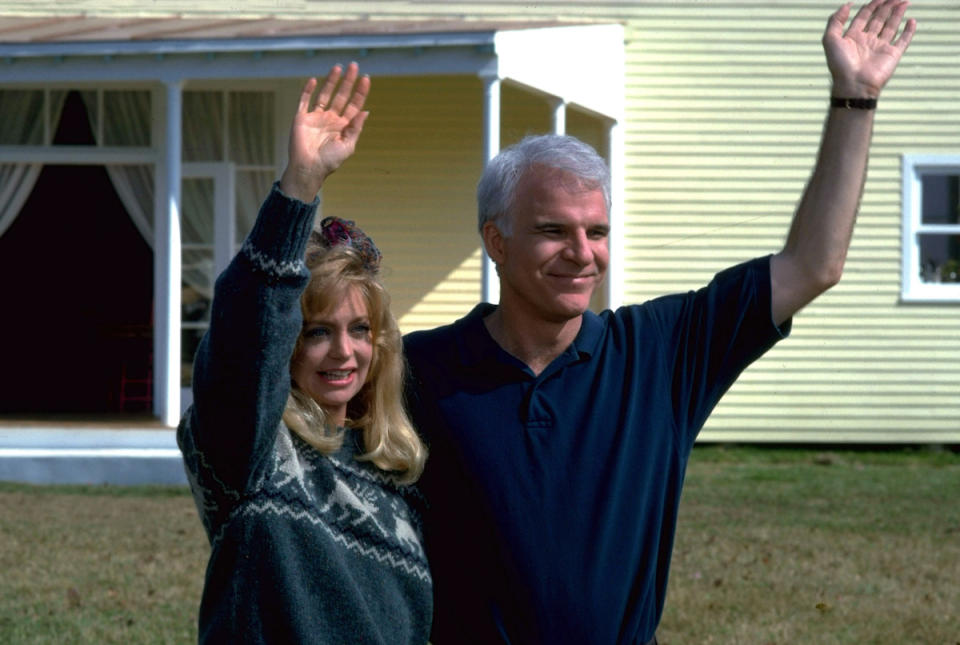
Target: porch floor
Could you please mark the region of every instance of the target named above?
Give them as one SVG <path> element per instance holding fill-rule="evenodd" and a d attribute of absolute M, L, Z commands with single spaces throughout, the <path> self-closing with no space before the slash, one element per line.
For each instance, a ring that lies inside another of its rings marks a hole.
<path fill-rule="evenodd" d="M 181 485 L 187 483 L 173 428 L 167 427 L 152 415 L 31 414 L 27 415 L 0 415 L 0 480 L 36 484 Z"/>

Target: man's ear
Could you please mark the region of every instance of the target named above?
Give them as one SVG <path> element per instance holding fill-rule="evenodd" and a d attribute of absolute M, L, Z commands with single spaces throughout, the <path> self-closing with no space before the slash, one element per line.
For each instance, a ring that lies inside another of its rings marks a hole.
<path fill-rule="evenodd" d="M 504 237 L 494 222 L 489 221 L 484 224 L 482 231 L 482 235 L 485 249 L 488 255 L 495 264 L 502 264 L 505 258 L 504 243 Z"/>

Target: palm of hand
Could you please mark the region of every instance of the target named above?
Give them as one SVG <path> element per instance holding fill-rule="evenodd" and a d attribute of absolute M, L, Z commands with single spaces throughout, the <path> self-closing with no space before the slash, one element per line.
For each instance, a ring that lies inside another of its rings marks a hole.
<path fill-rule="evenodd" d="M 308 168 L 311 172 L 320 176 L 325 176 L 337 168 L 354 152 L 354 142 L 344 137 L 344 131 L 349 124 L 349 120 L 333 111 L 317 109 L 311 112 L 298 114 L 294 120 L 291 131 L 290 144 L 290 158 L 303 168 Z"/>
<path fill-rule="evenodd" d="M 900 49 L 882 40 L 876 35 L 860 31 L 848 34 L 839 38 L 827 38 L 824 43 L 831 73 L 835 79 L 848 79 L 846 82 L 863 88 L 867 96 L 875 97 L 891 77 L 900 59 L 902 53 Z"/>

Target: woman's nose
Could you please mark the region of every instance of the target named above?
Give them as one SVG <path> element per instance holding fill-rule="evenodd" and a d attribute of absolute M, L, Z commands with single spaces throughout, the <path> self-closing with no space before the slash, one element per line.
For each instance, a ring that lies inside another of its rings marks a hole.
<path fill-rule="evenodd" d="M 331 340 L 331 344 L 329 353 L 335 357 L 342 358 L 349 356 L 350 352 L 350 341 L 349 334 L 345 332 L 339 332 L 334 334 Z"/>

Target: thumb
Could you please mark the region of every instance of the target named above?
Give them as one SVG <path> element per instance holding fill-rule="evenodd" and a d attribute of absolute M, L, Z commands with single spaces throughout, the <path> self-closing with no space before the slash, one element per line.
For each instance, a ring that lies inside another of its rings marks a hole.
<path fill-rule="evenodd" d="M 361 111 L 355 115 L 343 130 L 343 139 L 352 146 L 356 144 L 362 131 L 364 123 L 369 115 L 369 111 Z"/>
<path fill-rule="evenodd" d="M 850 13 L 851 3 L 846 3 L 829 17 L 823 39 L 825 42 L 829 39 L 839 39 L 843 37 L 843 30 Z"/>

